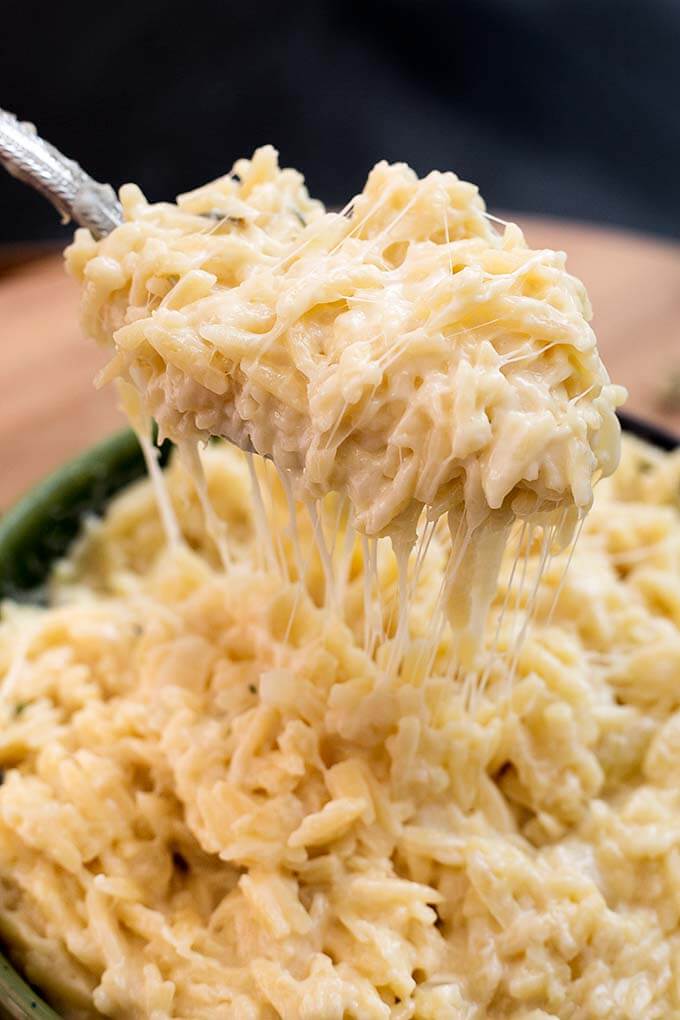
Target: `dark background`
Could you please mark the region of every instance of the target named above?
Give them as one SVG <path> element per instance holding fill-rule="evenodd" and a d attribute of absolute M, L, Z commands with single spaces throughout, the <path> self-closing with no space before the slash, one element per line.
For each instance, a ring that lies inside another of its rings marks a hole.
<path fill-rule="evenodd" d="M 0 104 L 37 124 L 41 132 L 95 176 L 116 184 L 135 179 L 151 200 L 167 199 L 229 169 L 234 159 L 269 140 L 280 149 L 282 162 L 303 169 L 312 193 L 338 206 L 361 187 L 367 171 L 378 158 L 407 160 L 420 172 L 449 168 L 479 184 L 491 208 L 525 210 L 607 222 L 673 236 L 680 236 L 680 0 L 387 0 L 268 3 L 257 0 L 172 3 L 159 0 L 115 0 L 81 4 L 3 0 L 0 42 Z M 0 173 L 0 242 L 57 237 L 61 229 L 49 205 Z"/>

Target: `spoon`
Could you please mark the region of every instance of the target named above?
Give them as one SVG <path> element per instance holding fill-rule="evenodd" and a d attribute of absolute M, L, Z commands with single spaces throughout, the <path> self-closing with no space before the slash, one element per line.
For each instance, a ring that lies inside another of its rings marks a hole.
<path fill-rule="evenodd" d="M 58 149 L 40 137 L 32 124 L 18 120 L 15 115 L 0 108 L 0 162 L 11 175 L 31 186 L 51 201 L 61 215 L 64 223 L 72 220 L 89 229 L 96 240 L 104 237 L 122 222 L 122 210 L 112 186 L 96 181 L 83 171 L 79 164 L 63 155 Z"/>

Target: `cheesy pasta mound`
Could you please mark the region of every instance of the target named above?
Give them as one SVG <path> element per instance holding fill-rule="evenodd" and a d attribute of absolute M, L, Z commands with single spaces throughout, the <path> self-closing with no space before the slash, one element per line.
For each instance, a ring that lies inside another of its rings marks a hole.
<path fill-rule="evenodd" d="M 116 497 L 102 521 L 93 521 L 51 580 L 48 608 L 4 604 L 0 636 L 0 766 L 0 934 L 28 976 L 69 1020 L 106 1016 L 126 1020 L 480 1020 L 487 1018 L 651 1020 L 680 1015 L 680 509 L 680 459 L 626 439 L 621 467 L 599 489 L 566 575 L 566 552 L 551 560 L 541 574 L 541 529 L 516 527 L 501 569 L 488 629 L 484 675 L 458 677 L 445 634 L 434 642 L 430 625 L 450 541 L 446 527 L 434 530 L 410 599 L 410 640 L 400 671 L 379 666 L 395 638 L 397 567 L 390 543 L 380 540 L 374 568 L 375 600 L 366 597 L 362 541 L 335 545 L 336 610 L 324 606 L 324 575 L 309 524 L 286 530 L 286 496 L 259 466 L 264 501 L 256 507 L 245 455 L 224 444 L 203 455 L 211 502 L 226 523 L 234 556 L 231 570 L 223 571 L 188 475 L 178 459 L 166 474 L 183 541 L 166 545 L 150 483 L 142 480 Z M 374 601 L 383 613 L 380 647 L 367 651 L 363 625 Z M 528 603 L 535 618 L 525 641 L 518 641 Z M 262 514 L 276 548 L 262 539 Z M 328 500 L 325 524 L 340 515 Z M 510 583 L 516 559 L 523 584 Z"/>
<path fill-rule="evenodd" d="M 566 271 L 564 253 L 529 249 L 518 226 L 508 223 L 499 233 L 475 187 L 450 173 L 433 172 L 421 179 L 404 164 L 379 163 L 344 213 L 329 212 L 309 197 L 298 172 L 279 169 L 275 151 L 267 146 L 235 164 L 233 172 L 171 203 L 148 204 L 136 185 L 121 190 L 125 223 L 99 242 L 83 229 L 67 252 L 67 265 L 83 286 L 82 315 L 84 331 L 116 352 L 102 379 L 120 379 L 137 390 L 148 415 L 184 450 L 213 434 L 274 460 L 300 499 L 316 500 L 334 491 L 348 495 L 357 529 L 368 536 L 389 535 L 409 554 L 422 513 L 434 519 L 447 512 L 451 531 L 468 537 L 459 579 L 449 578 L 449 619 L 460 634 L 460 656 L 471 665 L 511 521 L 546 515 L 565 537 L 591 503 L 593 478 L 610 474 L 618 460 L 619 430 L 615 412 L 624 392 L 611 384 L 598 354 L 584 286 Z"/>
<path fill-rule="evenodd" d="M 345 214 L 327 212 L 309 197 L 297 171 L 279 169 L 275 151 L 267 146 L 235 164 L 233 172 L 171 203 L 148 204 L 137 187 L 129 184 L 120 193 L 126 222 L 99 242 L 83 229 L 67 252 L 67 265 L 83 285 L 82 318 L 86 333 L 117 351 L 104 377 L 123 377 L 138 387 L 163 433 L 178 443 L 217 434 L 271 459 L 293 477 L 299 495 L 317 499 L 332 491 L 348 491 L 362 532 L 381 535 L 397 523 L 413 527 L 423 506 L 443 511 L 465 500 L 469 513 L 500 509 L 508 498 L 524 516 L 541 504 L 590 506 L 593 474 L 613 471 L 618 456 L 616 409 L 623 392 L 610 384 L 589 325 L 590 309 L 583 284 L 566 272 L 564 253 L 531 250 L 514 223 L 497 232 L 474 185 L 437 171 L 420 180 L 407 165 L 379 163 Z"/>

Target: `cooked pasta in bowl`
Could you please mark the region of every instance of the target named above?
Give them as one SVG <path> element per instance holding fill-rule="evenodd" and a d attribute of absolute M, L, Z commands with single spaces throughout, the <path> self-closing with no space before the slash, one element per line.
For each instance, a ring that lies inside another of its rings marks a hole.
<path fill-rule="evenodd" d="M 661 436 L 625 434 L 620 452 L 616 408 L 623 397 L 599 361 L 584 293 L 554 252 L 532 252 L 513 228 L 492 229 L 476 191 L 450 174 L 425 179 L 382 165 L 344 219 L 329 218 L 267 154 L 238 165 L 238 176 L 172 205 L 148 207 L 134 188 L 123 195 L 127 222 L 101 243 L 80 233 L 67 258 L 82 287 L 85 331 L 113 348 L 105 379 L 115 379 L 142 450 L 119 438 L 38 490 L 0 525 L 3 602 L 0 630 L 0 939 L 17 967 L 57 1013 L 17 988 L 7 991 L 15 1016 L 164 1020 L 425 1020 L 657 1018 L 680 1015 L 678 862 L 680 738 L 676 669 L 680 660 L 680 455 Z M 152 415 L 177 445 L 159 464 L 148 430 Z M 388 219 L 367 229 L 375 205 Z"/>

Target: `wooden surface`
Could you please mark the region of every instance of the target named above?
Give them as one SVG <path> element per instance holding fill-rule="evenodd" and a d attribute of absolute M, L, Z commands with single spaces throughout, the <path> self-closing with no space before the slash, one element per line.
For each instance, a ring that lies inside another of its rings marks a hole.
<path fill-rule="evenodd" d="M 8 258 L 0 259 L 0 509 L 6 506 L 44 474 L 122 424 L 111 390 L 95 391 L 92 385 L 93 376 L 106 359 L 106 353 L 79 336 L 76 287 L 64 274 L 59 256 L 44 256 L 7 269 Z M 629 410 L 680 431 L 680 246 L 639 236 L 579 224 L 521 218 L 531 246 L 560 248 L 568 251 L 570 270 L 585 279 L 595 311 L 595 326 L 605 362 L 613 379 L 630 388 Z M 678 409 L 670 410 L 662 405 L 663 392 L 677 379 Z"/>

